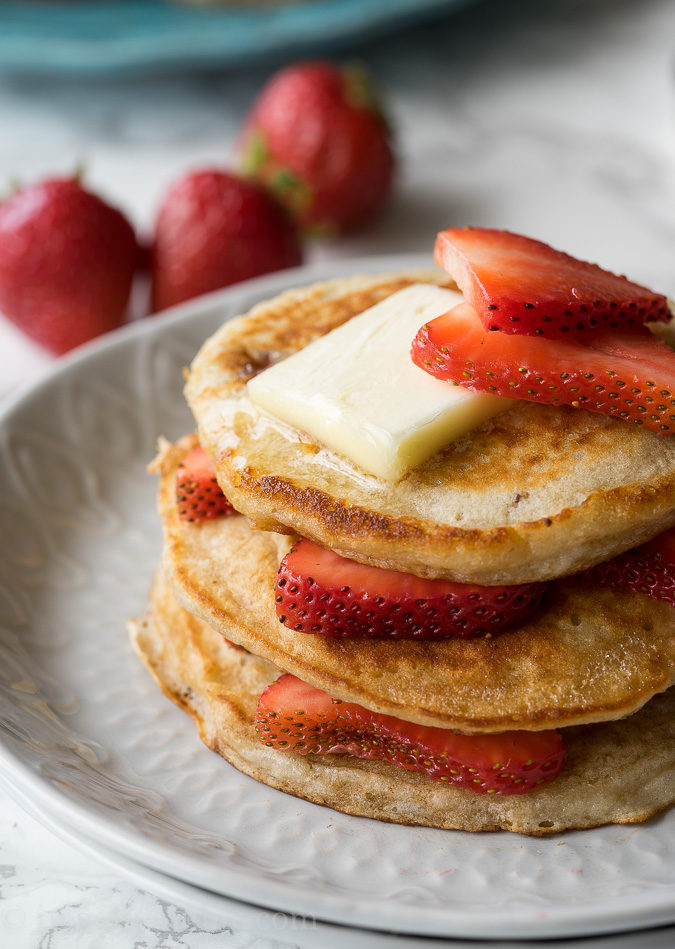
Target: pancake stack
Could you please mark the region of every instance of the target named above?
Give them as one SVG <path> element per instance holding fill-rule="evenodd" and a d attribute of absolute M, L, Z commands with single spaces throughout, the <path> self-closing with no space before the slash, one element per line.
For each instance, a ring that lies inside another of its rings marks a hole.
<path fill-rule="evenodd" d="M 519 402 L 440 451 L 394 484 L 365 473 L 340 455 L 256 408 L 247 397 L 247 380 L 404 287 L 420 282 L 455 287 L 444 274 L 432 272 L 340 280 L 286 293 L 225 324 L 203 347 L 191 367 L 185 391 L 199 430 L 174 445 L 162 441 L 154 469 L 160 475 L 159 508 L 164 530 L 163 560 L 154 580 L 148 614 L 129 625 L 135 647 L 165 693 L 194 717 L 204 742 L 243 772 L 275 788 L 348 813 L 394 822 L 474 831 L 502 829 L 537 835 L 604 824 L 643 821 L 675 802 L 675 611 L 669 603 L 629 590 L 594 583 L 589 569 L 649 540 L 675 524 L 675 441 L 609 417 L 569 408 Z M 526 619 L 500 634 L 437 640 L 334 637 L 299 631 L 279 620 L 275 603 L 276 571 L 298 538 L 305 538 L 352 561 L 422 577 L 489 586 L 548 582 L 541 604 Z M 409 723 L 475 736 L 560 729 L 567 759 L 557 778 L 522 794 L 477 793 L 388 762 L 342 753 L 303 754 L 267 744 L 255 726 L 259 696 L 285 672 L 339 700 Z M 182 462 L 199 443 L 215 463 L 216 479 L 236 513 L 198 523 L 180 517 L 175 484 Z"/>

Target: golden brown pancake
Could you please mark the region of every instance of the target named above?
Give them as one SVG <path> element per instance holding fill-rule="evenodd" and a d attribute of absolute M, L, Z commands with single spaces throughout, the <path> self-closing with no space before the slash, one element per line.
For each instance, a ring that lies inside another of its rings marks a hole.
<path fill-rule="evenodd" d="M 568 756 L 566 766 L 553 783 L 526 794 L 511 796 L 483 795 L 437 783 L 422 774 L 408 772 L 387 763 L 334 755 L 306 757 L 269 748 L 257 740 L 253 724 L 257 700 L 264 689 L 281 671 L 265 660 L 229 646 L 220 635 L 176 605 L 167 584 L 159 576 L 152 592 L 152 614 L 128 625 L 134 646 L 164 692 L 195 719 L 203 741 L 244 773 L 264 783 L 307 800 L 351 814 L 397 823 L 474 831 L 509 830 L 538 836 L 568 829 L 642 821 L 675 802 L 675 689 L 653 699 L 640 712 L 624 721 L 565 729 L 563 734 Z"/>
<path fill-rule="evenodd" d="M 446 275 L 428 273 L 393 276 L 356 277 L 287 292 L 222 327 L 203 347 L 193 363 L 185 392 L 198 423 L 201 443 L 216 461 L 218 481 L 236 509 L 263 529 L 300 534 L 355 560 L 425 576 L 486 584 L 519 583 L 571 574 L 638 544 L 675 523 L 675 438 L 663 438 L 628 423 L 584 411 L 521 402 L 453 443 L 399 481 L 388 482 L 368 474 L 296 430 L 258 411 L 246 397 L 246 382 L 257 373 L 413 281 L 449 284 Z"/>
<path fill-rule="evenodd" d="M 273 588 L 279 562 L 292 543 L 288 537 L 251 528 L 246 518 L 236 515 L 196 525 L 180 520 L 175 501 L 175 475 L 178 464 L 197 440 L 191 436 L 176 446 L 165 445 L 155 467 L 161 472 L 159 506 L 164 528 L 164 567 L 179 603 L 232 641 L 339 698 L 415 722 L 470 732 L 492 732 L 518 728 L 536 730 L 628 717 L 675 680 L 675 610 L 666 603 L 628 592 L 589 588 L 580 579 L 568 578 L 550 584 L 542 608 L 519 628 L 493 638 L 449 639 L 439 642 L 345 639 L 295 632 L 280 624 L 276 618 Z"/>

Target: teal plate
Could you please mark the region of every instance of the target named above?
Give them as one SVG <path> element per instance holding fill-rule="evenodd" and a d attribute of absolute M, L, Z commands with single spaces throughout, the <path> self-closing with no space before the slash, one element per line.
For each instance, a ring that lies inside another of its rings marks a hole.
<path fill-rule="evenodd" d="M 471 0 L 301 0 L 282 6 L 252 6 L 202 7 L 152 0 L 48 2 L 0 2 L 0 72 L 74 75 L 161 71 L 176 67 L 207 68 L 244 65 L 275 57 L 336 49 L 467 5 Z"/>

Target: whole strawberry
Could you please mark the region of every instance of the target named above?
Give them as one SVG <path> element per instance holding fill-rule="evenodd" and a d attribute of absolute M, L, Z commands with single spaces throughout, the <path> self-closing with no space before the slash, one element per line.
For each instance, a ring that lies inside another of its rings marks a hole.
<path fill-rule="evenodd" d="M 188 174 L 173 185 L 164 199 L 157 218 L 152 257 L 152 307 L 157 311 L 210 291 L 262 274 L 298 265 L 302 262 L 301 246 L 294 225 L 283 208 L 259 186 L 228 173 L 215 170 L 204 170 Z"/>
<path fill-rule="evenodd" d="M 137 259 L 137 246 L 133 229 L 121 213 L 84 188 L 76 178 L 54 178 L 22 188 L 0 205 L 0 311 L 34 340 L 53 352 L 59 354 L 120 325 L 123 321 Z"/>
<path fill-rule="evenodd" d="M 391 191 L 394 161 L 388 129 L 380 111 L 367 74 L 361 67 L 339 68 L 327 62 L 316 61 L 296 64 L 275 75 L 262 91 L 245 125 L 240 141 L 240 161 L 243 172 L 262 182 L 289 208 L 304 229 L 330 233 L 355 228 L 371 220 L 383 207 Z"/>

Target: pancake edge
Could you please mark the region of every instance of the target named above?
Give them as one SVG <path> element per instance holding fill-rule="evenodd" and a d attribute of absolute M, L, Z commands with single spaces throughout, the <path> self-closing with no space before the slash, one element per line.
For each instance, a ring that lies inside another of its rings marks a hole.
<path fill-rule="evenodd" d="M 585 781 L 585 772 L 565 775 L 565 770 L 550 784 L 522 795 L 479 795 L 468 790 L 441 785 L 424 775 L 399 769 L 385 762 L 364 760 L 347 756 L 314 755 L 304 756 L 267 748 L 255 736 L 253 722 L 242 714 L 234 694 L 220 694 L 213 701 L 163 660 L 153 619 L 149 613 L 126 624 L 134 649 L 166 696 L 193 718 L 203 743 L 244 774 L 272 788 L 349 815 L 397 824 L 474 832 L 507 831 L 537 837 L 613 824 L 635 824 L 649 820 L 675 803 L 675 788 L 669 795 L 665 782 L 641 770 L 633 791 L 638 801 L 632 804 L 614 790 L 618 801 L 610 813 L 603 813 L 599 798 L 608 791 L 588 770 L 593 797 L 585 811 L 580 805 L 577 783 Z M 552 815 L 564 796 L 565 783 L 569 783 L 574 816 L 562 821 Z M 592 756 L 593 737 L 580 738 L 581 755 Z M 650 796 L 646 789 L 655 780 L 658 788 L 649 804 L 644 798 Z M 596 725 L 572 729 L 579 735 L 585 727 L 595 731 L 608 726 Z M 609 783 L 620 781 L 622 776 L 612 776 Z"/>

